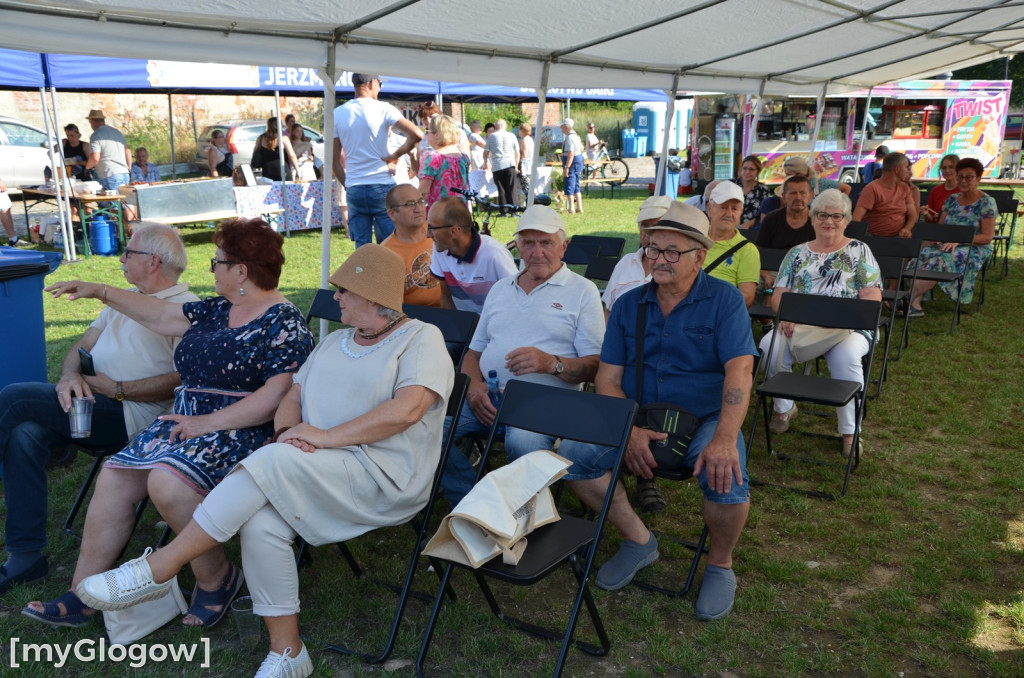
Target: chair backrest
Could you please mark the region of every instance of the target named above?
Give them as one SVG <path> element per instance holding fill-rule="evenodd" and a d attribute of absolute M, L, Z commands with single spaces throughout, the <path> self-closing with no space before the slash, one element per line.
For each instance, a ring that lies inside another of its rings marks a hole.
<path fill-rule="evenodd" d="M 975 234 L 975 227 L 967 225 L 935 224 L 925 222 L 915 225 L 913 233 L 915 238 L 919 238 L 926 241 L 951 242 L 962 244 L 968 244 L 973 241 Z"/>
<path fill-rule="evenodd" d="M 570 242 L 562 258 L 563 262 L 570 265 L 587 265 L 591 260 L 599 255 L 600 250 L 600 246 L 595 243 L 586 241 L 578 242 Z"/>
<path fill-rule="evenodd" d="M 802 294 L 789 292 L 782 295 L 778 312 L 778 320 L 830 328 L 873 331 L 878 325 L 882 302 L 873 300 L 842 298 L 813 294 Z"/>
<path fill-rule="evenodd" d="M 760 255 L 761 270 L 770 271 L 778 271 L 785 257 L 789 250 L 785 249 L 767 248 L 757 247 Z"/>
<path fill-rule="evenodd" d="M 516 379 L 507 382 L 492 431 L 499 425 L 510 426 L 551 436 L 604 446 L 618 447 L 627 443 L 637 408 L 636 403 L 632 400 L 533 383 Z"/>
<path fill-rule="evenodd" d="M 341 323 L 341 311 L 338 303 L 334 298 L 335 291 L 330 289 L 318 289 L 306 315 L 306 322 L 308 326 L 313 318 L 324 319 L 333 322 Z"/>
<path fill-rule="evenodd" d="M 746 239 L 751 242 L 756 243 L 759 231 L 759 229 L 751 228 L 747 229 L 737 229 L 738 233 Z"/>
<path fill-rule="evenodd" d="M 570 243 L 592 243 L 598 245 L 598 256 L 605 257 L 621 257 L 625 244 L 625 238 L 621 237 L 611 236 L 579 235 L 573 235 L 570 239 Z"/>
<path fill-rule="evenodd" d="M 591 260 L 587 266 L 584 277 L 593 280 L 609 281 L 615 267 L 620 259 L 616 257 L 607 256 L 597 256 Z"/>
<path fill-rule="evenodd" d="M 410 305 L 405 304 L 402 311 L 411 318 L 436 326 L 441 332 L 454 365 L 457 371 L 461 366 L 462 359 L 475 331 L 479 319 L 479 315 L 470 311 Z"/>
<path fill-rule="evenodd" d="M 852 221 L 847 224 L 844 234 L 847 238 L 861 239 L 868 234 L 868 226 L 866 222 L 860 221 Z"/>
<path fill-rule="evenodd" d="M 898 257 L 906 259 L 913 259 L 918 257 L 923 241 L 917 237 L 911 238 L 883 237 L 866 235 L 858 239 L 866 244 L 876 258 L 884 256 L 889 257 Z"/>

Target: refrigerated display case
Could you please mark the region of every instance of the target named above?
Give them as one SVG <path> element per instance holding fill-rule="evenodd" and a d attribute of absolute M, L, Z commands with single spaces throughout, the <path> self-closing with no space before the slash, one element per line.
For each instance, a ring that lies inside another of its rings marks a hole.
<path fill-rule="evenodd" d="M 719 180 L 730 179 L 736 176 L 735 160 L 737 141 L 738 117 L 734 114 L 720 114 L 715 116 L 714 135 L 714 178 Z"/>

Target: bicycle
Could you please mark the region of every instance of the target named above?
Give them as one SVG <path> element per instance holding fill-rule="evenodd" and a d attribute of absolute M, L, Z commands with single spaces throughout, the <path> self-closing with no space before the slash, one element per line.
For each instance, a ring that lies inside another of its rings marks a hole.
<path fill-rule="evenodd" d="M 581 184 L 592 183 L 600 183 L 615 186 L 624 184 L 630 175 L 628 166 L 621 157 L 609 155 L 606 147 L 602 147 L 596 158 L 592 160 L 585 160 L 581 176 Z"/>
<path fill-rule="evenodd" d="M 524 213 L 527 207 L 516 204 L 500 204 L 493 202 L 487 198 L 479 195 L 477 191 L 453 188 L 449 191 L 473 201 L 476 209 L 485 211 L 484 223 L 478 225 L 475 219 L 474 224 L 478 227 L 482 235 L 491 235 L 489 225 L 493 214 L 497 213 L 501 216 L 509 216 Z M 537 194 L 534 199 L 534 204 L 550 206 L 551 198 L 546 194 Z"/>

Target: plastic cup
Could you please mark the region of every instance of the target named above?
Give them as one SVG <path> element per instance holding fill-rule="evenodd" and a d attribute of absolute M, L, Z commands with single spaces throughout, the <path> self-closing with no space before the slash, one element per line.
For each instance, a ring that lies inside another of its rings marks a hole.
<path fill-rule="evenodd" d="M 259 616 L 253 612 L 253 602 L 250 596 L 236 598 L 231 604 L 231 608 L 242 646 L 252 650 L 260 644 L 262 628 L 262 622 Z"/>
<path fill-rule="evenodd" d="M 73 397 L 71 406 L 68 410 L 71 438 L 88 438 L 91 434 L 91 424 L 94 401 L 93 397 L 87 398 Z"/>

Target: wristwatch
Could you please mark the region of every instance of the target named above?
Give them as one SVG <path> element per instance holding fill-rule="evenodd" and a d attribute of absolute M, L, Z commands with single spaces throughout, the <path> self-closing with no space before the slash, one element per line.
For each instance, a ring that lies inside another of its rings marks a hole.
<path fill-rule="evenodd" d="M 553 374 L 557 376 L 562 374 L 564 370 L 564 365 L 560 357 L 556 355 L 555 358 L 556 362 Z"/>
<path fill-rule="evenodd" d="M 115 382 L 115 401 L 121 402 L 125 400 L 125 394 L 123 388 L 122 382 L 117 381 L 119 382 Z"/>

